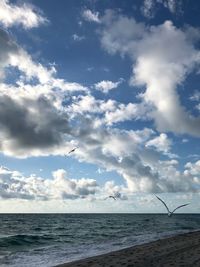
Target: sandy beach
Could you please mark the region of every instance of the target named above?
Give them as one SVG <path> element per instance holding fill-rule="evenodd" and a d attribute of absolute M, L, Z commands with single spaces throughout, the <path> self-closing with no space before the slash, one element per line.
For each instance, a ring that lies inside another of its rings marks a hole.
<path fill-rule="evenodd" d="M 175 266 L 178 267 L 200 267 L 200 231 L 194 232 L 185 234 L 181 234 L 173 237 L 163 239 L 145 244 L 113 252 L 106 254 L 64 264 L 58 265 L 56 267 L 169 267 Z"/>

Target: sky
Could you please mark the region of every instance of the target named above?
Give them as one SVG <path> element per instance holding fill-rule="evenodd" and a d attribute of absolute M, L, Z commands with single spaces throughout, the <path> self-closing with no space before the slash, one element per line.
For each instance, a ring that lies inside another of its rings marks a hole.
<path fill-rule="evenodd" d="M 200 140 L 200 20 L 199 16 L 200 6 L 199 1 L 179 0 L 127 0 L 123 1 L 117 0 L 75 0 L 22 1 L 0 0 L 0 194 L 0 212 L 73 212 L 121 212 L 150 213 L 165 212 L 164 206 L 155 198 L 156 194 L 165 200 L 171 209 L 182 203 L 191 203 L 182 212 L 200 213 L 200 154 L 199 150 Z M 116 196 L 118 200 L 106 199 L 109 195 Z M 74 152 L 68 153 L 75 148 Z"/>

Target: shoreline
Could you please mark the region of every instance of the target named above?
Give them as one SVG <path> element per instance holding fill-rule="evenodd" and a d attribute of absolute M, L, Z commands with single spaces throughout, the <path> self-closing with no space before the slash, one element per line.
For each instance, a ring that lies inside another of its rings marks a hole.
<path fill-rule="evenodd" d="M 54 266 L 57 267 L 166 267 L 170 266 L 179 267 L 200 267 L 200 230 L 198 231 L 193 231 L 188 233 L 180 234 L 170 237 L 168 237 L 146 243 L 115 251 L 74 261 L 61 264 Z"/>

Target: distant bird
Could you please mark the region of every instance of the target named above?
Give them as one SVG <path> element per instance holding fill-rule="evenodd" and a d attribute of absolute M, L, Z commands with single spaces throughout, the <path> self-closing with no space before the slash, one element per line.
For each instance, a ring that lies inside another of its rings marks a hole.
<path fill-rule="evenodd" d="M 189 203 L 181 205 L 176 208 L 171 212 L 166 204 L 162 199 L 155 195 L 159 201 L 161 201 L 166 208 L 168 212 L 168 216 L 171 217 L 174 212 L 178 209 L 183 207 L 189 205 Z"/>
<path fill-rule="evenodd" d="M 115 195 L 109 195 L 109 196 L 105 198 L 105 200 L 109 198 L 111 198 L 115 200 L 118 200 L 116 199 L 121 198 L 121 193 L 117 192 L 115 193 L 113 194 Z"/>
<path fill-rule="evenodd" d="M 108 198 L 114 198 L 112 199 L 117 200 L 116 197 L 115 197 L 111 195 L 105 198 L 106 201 Z"/>
<path fill-rule="evenodd" d="M 76 147 L 74 148 L 68 152 L 66 156 L 74 152 L 75 152 L 75 150 L 79 147 Z"/>

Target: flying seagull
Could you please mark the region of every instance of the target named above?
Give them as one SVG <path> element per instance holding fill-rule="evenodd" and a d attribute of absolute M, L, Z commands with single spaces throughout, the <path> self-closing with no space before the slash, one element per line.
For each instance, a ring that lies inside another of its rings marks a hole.
<path fill-rule="evenodd" d="M 121 194 L 119 192 L 115 192 L 117 193 L 114 193 L 114 195 L 109 195 L 109 196 L 105 198 L 105 200 L 109 198 L 111 198 L 115 200 L 116 200 L 121 197 Z"/>
<path fill-rule="evenodd" d="M 116 199 L 117 198 L 111 195 L 107 197 L 106 196 L 105 200 L 109 198 L 113 198 L 115 201 Z"/>
<path fill-rule="evenodd" d="M 166 208 L 168 212 L 168 216 L 171 217 L 174 212 L 178 209 L 185 206 L 189 205 L 189 203 L 181 205 L 176 208 L 171 212 L 166 204 L 162 199 L 155 195 L 157 198 L 159 200 L 163 203 Z"/>
<path fill-rule="evenodd" d="M 75 152 L 75 150 L 79 147 L 76 147 L 74 148 L 67 153 L 67 155 L 71 154 L 71 153 Z"/>

